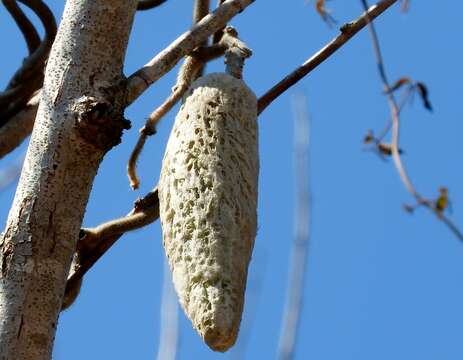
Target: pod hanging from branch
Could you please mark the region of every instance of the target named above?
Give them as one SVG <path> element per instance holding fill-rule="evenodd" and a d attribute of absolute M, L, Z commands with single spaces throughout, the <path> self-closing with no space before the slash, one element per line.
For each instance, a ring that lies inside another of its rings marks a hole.
<path fill-rule="evenodd" d="M 173 275 L 173 281 L 182 306 L 194 327 L 210 348 L 217 351 L 225 351 L 235 343 L 242 314 L 248 267 L 256 233 L 257 221 L 257 185 L 259 164 L 257 138 L 257 100 L 255 95 L 240 78 L 243 59 L 251 54 L 248 48 L 246 53 L 236 47 L 226 53 L 227 70 L 231 75 L 223 73 L 214 73 L 196 80 L 186 94 L 169 139 L 164 157 L 159 184 L 160 215 L 165 249 Z"/>

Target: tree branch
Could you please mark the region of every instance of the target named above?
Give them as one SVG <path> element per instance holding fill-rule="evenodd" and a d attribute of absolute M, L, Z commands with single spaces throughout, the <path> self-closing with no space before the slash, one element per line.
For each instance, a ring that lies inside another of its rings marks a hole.
<path fill-rule="evenodd" d="M 320 64 L 352 37 L 362 28 L 366 25 L 366 18 L 364 13 L 359 19 L 342 27 L 344 32 L 332 41 L 305 63 L 310 67 L 309 72 Z M 83 276 L 104 253 L 108 249 L 124 234 L 121 233 L 116 236 L 105 238 L 99 238 L 101 242 L 107 245 L 102 245 L 100 250 L 94 249 L 95 254 L 88 254 L 89 259 L 83 258 L 83 262 L 86 262 L 85 271 L 82 268 L 77 271 L 68 279 L 74 283 L 68 286 L 75 286 Z M 144 72 L 142 67 L 142 69 L 133 74 L 129 79 L 128 87 L 131 88 L 132 95 L 128 97 L 128 103 L 133 102 L 148 86 L 148 79 L 142 86 L 139 81 L 143 81 Z M 375 17 L 379 16 L 383 12 L 397 0 L 385 0 L 370 8 L 368 13 Z M 192 36 L 190 32 L 185 35 L 183 35 L 150 62 L 153 66 L 169 55 L 162 55 L 168 51 L 173 51 L 183 37 Z M 154 199 L 151 204 L 152 208 L 148 211 L 159 211 L 158 206 L 159 206 L 157 198 L 155 203 Z M 259 103 L 267 102 L 266 98 L 260 97 Z M 261 110 L 262 111 L 273 101 L 273 97 Z M 282 92 L 287 90 L 292 84 L 288 86 L 276 96 L 279 96 Z M 152 222 L 158 219 L 158 215 L 152 218 Z M 161 72 L 155 76 L 160 76 L 165 72 Z M 206 56 L 201 54 L 200 57 Z"/>
<path fill-rule="evenodd" d="M 287 76 L 259 98 L 258 105 L 259 115 L 275 99 L 309 73 L 328 58 L 347 42 L 366 25 L 366 17 L 364 13 L 356 20 L 341 27 L 341 34 L 335 38 L 310 58 L 302 65 Z M 147 65 L 130 76 L 127 85 L 127 103 L 130 104 L 139 96 L 155 81 L 172 68 L 161 65 L 169 60 L 166 58 L 173 57 L 177 63 L 186 51 L 176 48 L 178 47 L 192 49 L 202 41 L 195 39 L 193 45 L 189 43 L 185 45 L 186 41 L 192 41 L 193 35 L 191 31 L 182 35 L 167 48 L 154 58 Z M 368 13 L 373 20 L 398 0 L 383 0 L 376 5 L 371 7 Z M 206 19 L 206 24 L 199 24 L 200 28 L 196 31 L 205 31 L 209 34 L 215 31 L 209 32 L 204 28 L 208 26 L 210 20 Z M 215 17 L 220 15 L 214 13 L 209 16 Z M 33 112 L 26 112 L 26 114 L 33 114 Z M 0 151 L 0 157 L 4 155 Z"/>
<path fill-rule="evenodd" d="M 224 27 L 228 21 L 245 8 L 251 4 L 255 0 L 227 0 L 218 8 L 213 12 L 204 18 L 196 25 L 179 37 L 166 48 L 143 67 L 130 76 L 127 81 L 127 93 L 126 101 L 128 105 L 140 96 L 146 89 L 163 75 L 169 71 L 185 56 L 191 52 L 211 35 L 218 30 Z"/>
<path fill-rule="evenodd" d="M 225 52 L 235 48 L 242 54 L 251 55 L 251 50 L 238 38 L 238 34 L 232 26 L 228 26 L 222 31 L 223 36 L 219 43 L 208 47 L 201 47 L 196 49 L 186 57 L 178 73 L 176 84 L 172 90 L 172 94 L 156 109 L 151 113 L 145 124 L 140 130 L 140 136 L 130 156 L 127 167 L 127 172 L 130 184 L 133 189 L 138 189 L 140 181 L 136 171 L 137 160 L 140 154 L 148 137 L 156 134 L 156 126 L 164 115 L 171 110 L 187 91 L 192 83 L 197 77 L 199 72 L 210 59 L 206 56 L 222 56 Z"/>
<path fill-rule="evenodd" d="M 144 197 L 135 202 L 133 210 L 125 217 L 107 222 L 95 228 L 90 229 L 82 228 L 78 244 L 77 251 L 78 262 L 70 274 L 67 281 L 65 297 L 76 293 L 76 288 L 80 287 L 81 280 L 84 275 L 125 232 L 134 230 L 150 224 L 159 218 L 159 202 L 157 189 L 155 188 Z"/>
<path fill-rule="evenodd" d="M 224 28 L 220 29 L 213 34 L 212 43 L 215 44 L 219 42 L 223 35 L 223 29 Z M 217 7 L 219 7 L 223 4 L 225 0 L 218 0 L 217 3 Z"/>
<path fill-rule="evenodd" d="M 279 82 L 258 99 L 258 112 L 259 114 L 266 109 L 269 104 L 283 93 L 313 70 L 319 65 L 327 59 L 363 28 L 367 25 L 367 19 L 373 20 L 394 4 L 398 0 L 382 0 L 370 8 L 357 19 L 352 22 L 344 24 L 340 29 L 341 33 L 329 43 L 310 58 L 299 67 Z"/>
<path fill-rule="evenodd" d="M 396 168 L 400 178 L 407 190 L 415 199 L 418 205 L 423 205 L 436 215 L 437 218 L 443 222 L 460 241 L 463 241 L 463 235 L 460 231 L 457 226 L 440 211 L 436 207 L 434 203 L 421 195 L 413 185 L 404 165 L 401 158 L 399 146 L 400 128 L 400 110 L 388 80 L 376 30 L 372 21 L 367 12 L 366 19 L 372 39 L 372 43 L 379 75 L 384 88 L 384 91 L 387 97 L 392 117 L 392 136 L 391 143 L 392 157 Z M 365 10 L 369 8 L 367 0 L 360 0 Z"/>
<path fill-rule="evenodd" d="M 0 359 L 26 359 L 45 360 L 51 358 L 53 342 L 69 269 L 78 238 L 78 234 L 94 178 L 105 153 L 120 141 L 123 129 L 127 123 L 123 117 L 125 106 L 125 88 L 123 84 L 123 64 L 137 4 L 137 0 L 68 0 L 66 4 L 61 22 L 58 36 L 48 60 L 41 102 L 21 176 L 5 228 L 0 237 L 0 316 L 1 320 Z"/>
<path fill-rule="evenodd" d="M 44 66 L 56 34 L 57 26 L 53 14 L 44 2 L 40 0 L 18 0 L 33 10 L 35 14 L 39 17 L 45 29 L 45 35 L 43 40 L 39 47 L 30 55 L 26 59 L 21 67 L 13 76 L 4 92 L 0 93 L 0 108 L 3 108 L 0 112 L 0 127 L 6 123 L 24 107 L 30 99 L 33 93 L 41 87 L 43 83 L 43 75 Z"/>
<path fill-rule="evenodd" d="M 29 53 L 30 54 L 39 47 L 40 43 L 40 38 L 37 31 L 34 26 L 26 16 L 17 3 L 16 0 L 2 0 L 5 7 L 11 15 L 22 33 L 27 45 Z"/>

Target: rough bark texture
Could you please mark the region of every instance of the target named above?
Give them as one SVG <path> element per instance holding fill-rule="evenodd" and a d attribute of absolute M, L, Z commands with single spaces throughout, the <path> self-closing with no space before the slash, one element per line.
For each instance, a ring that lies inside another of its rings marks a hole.
<path fill-rule="evenodd" d="M 52 345 L 65 286 L 66 279 L 92 183 L 100 162 L 105 152 L 118 142 L 123 128 L 126 124 L 122 116 L 124 99 L 122 66 L 137 0 L 68 0 L 58 34 L 49 59 L 36 122 L 12 208 L 9 214 L 5 231 L 0 239 L 0 360 L 39 360 L 51 358 Z"/>
<path fill-rule="evenodd" d="M 256 211 L 258 170 L 257 123 L 257 101 L 253 92 L 240 80 L 226 74 L 211 74 L 196 81 L 187 93 L 170 136 L 163 162 L 159 186 L 160 214 L 165 248 L 173 275 L 174 284 L 184 310 L 203 339 L 214 350 L 225 351 L 235 343 L 241 318 L 248 267 L 256 233 L 257 215 Z"/>

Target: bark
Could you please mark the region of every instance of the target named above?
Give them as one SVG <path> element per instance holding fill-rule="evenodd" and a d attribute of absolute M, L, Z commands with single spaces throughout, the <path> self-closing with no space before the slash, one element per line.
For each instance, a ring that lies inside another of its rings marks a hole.
<path fill-rule="evenodd" d="M 105 153 L 119 142 L 122 130 L 127 124 L 123 117 L 125 93 L 123 83 L 122 67 L 134 13 L 137 5 L 137 0 L 68 0 L 64 12 L 63 18 L 48 63 L 37 117 L 17 191 L 8 218 L 6 228 L 0 239 L 0 360 L 51 359 L 52 346 L 67 276 L 91 186 L 99 165 Z"/>

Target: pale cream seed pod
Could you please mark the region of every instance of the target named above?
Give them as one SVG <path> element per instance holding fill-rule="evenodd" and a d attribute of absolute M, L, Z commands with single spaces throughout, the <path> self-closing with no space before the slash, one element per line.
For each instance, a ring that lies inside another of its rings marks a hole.
<path fill-rule="evenodd" d="M 257 102 L 255 94 L 239 79 L 224 73 L 213 73 L 194 82 L 186 94 L 169 139 L 163 161 L 159 185 L 160 215 L 165 249 L 173 275 L 173 281 L 183 309 L 197 331 L 210 348 L 217 351 L 226 351 L 235 343 L 242 314 L 248 267 L 256 235 L 257 219 L 257 190 L 259 162 L 258 157 Z"/>

